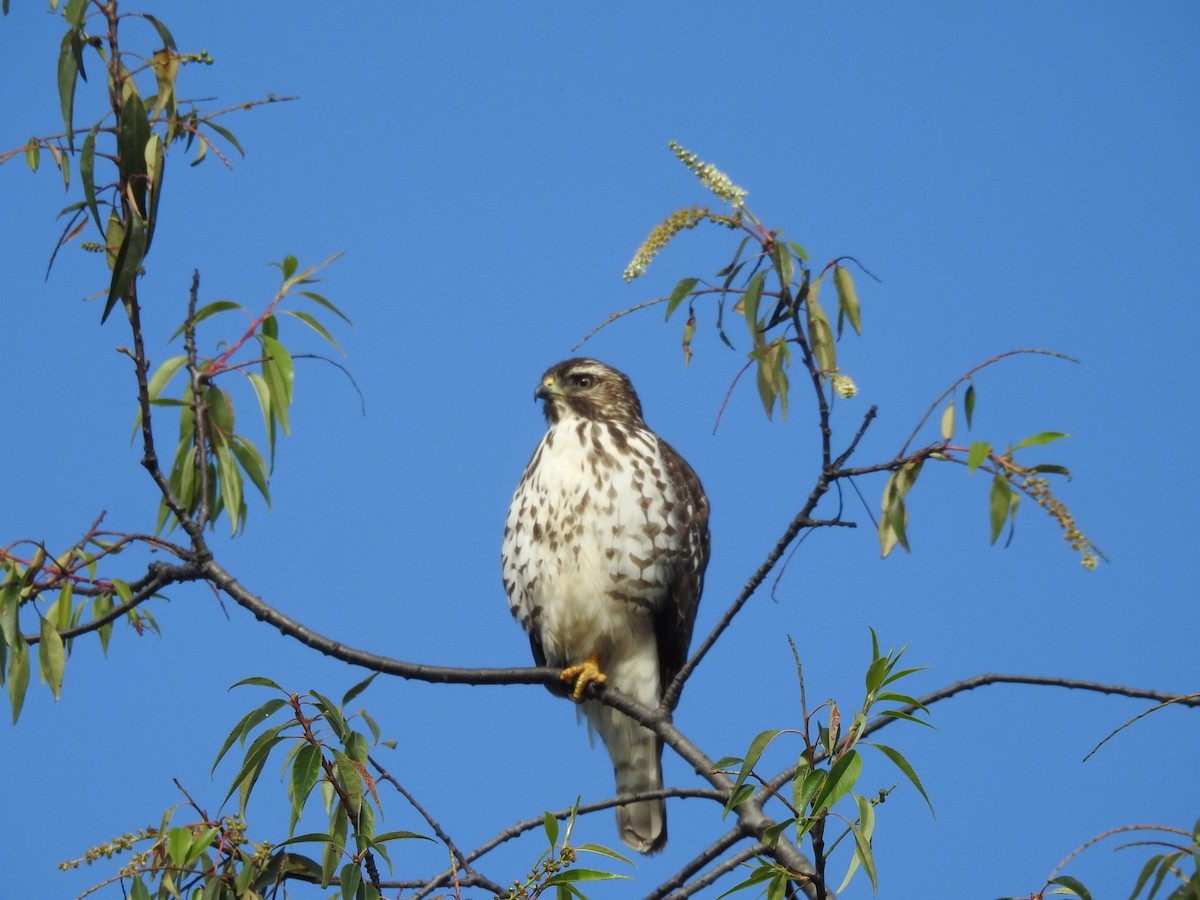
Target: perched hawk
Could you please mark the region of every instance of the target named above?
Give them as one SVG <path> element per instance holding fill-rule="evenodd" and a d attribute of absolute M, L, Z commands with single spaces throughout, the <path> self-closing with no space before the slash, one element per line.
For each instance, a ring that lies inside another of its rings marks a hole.
<path fill-rule="evenodd" d="M 502 556 L 503 579 L 512 612 L 529 634 L 536 662 L 563 668 L 561 692 L 580 700 L 588 682 L 604 681 L 650 708 L 658 707 L 664 690 L 685 662 L 709 553 L 708 501 L 690 465 L 645 425 L 638 397 L 626 375 L 595 360 L 575 358 L 549 368 L 534 394 L 543 402 L 548 428 L 517 486 L 507 515 Z M 651 731 L 593 699 L 582 704 L 590 726 L 600 733 L 613 762 L 618 796 L 661 789 L 661 742 Z M 638 852 L 651 853 L 663 848 L 667 837 L 664 800 L 642 800 L 616 808 L 620 837 Z"/>

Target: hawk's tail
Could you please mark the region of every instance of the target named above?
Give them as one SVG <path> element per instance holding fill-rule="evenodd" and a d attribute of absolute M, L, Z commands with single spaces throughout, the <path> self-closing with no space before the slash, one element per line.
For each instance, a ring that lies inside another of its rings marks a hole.
<path fill-rule="evenodd" d="M 590 723 L 600 732 L 613 764 L 617 795 L 624 796 L 662 789 L 661 761 L 662 743 L 655 734 L 614 709 L 589 700 L 584 707 Z M 667 838 L 665 801 L 661 799 L 643 800 L 617 807 L 616 814 L 619 835 L 626 844 L 641 853 L 654 853 L 664 848 Z"/>
<path fill-rule="evenodd" d="M 667 831 L 665 801 L 661 799 L 643 800 L 617 807 L 616 815 L 619 834 L 623 841 L 637 851 L 646 854 L 656 853 L 666 845 Z M 614 760 L 614 769 L 618 796 L 626 796 L 645 791 L 662 790 L 660 755 L 661 745 L 655 736 L 646 731 L 650 738 L 651 765 L 632 765 Z"/>

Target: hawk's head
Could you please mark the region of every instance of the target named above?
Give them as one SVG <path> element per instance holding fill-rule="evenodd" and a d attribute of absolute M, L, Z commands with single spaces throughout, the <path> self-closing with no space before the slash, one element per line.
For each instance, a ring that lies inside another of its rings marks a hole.
<path fill-rule="evenodd" d="M 554 365 L 544 374 L 534 396 L 544 402 L 544 412 L 548 422 L 554 424 L 565 418 L 575 417 L 594 421 L 601 420 L 629 422 L 642 425 L 642 411 L 640 402 L 628 376 L 594 359 L 572 358 Z"/>

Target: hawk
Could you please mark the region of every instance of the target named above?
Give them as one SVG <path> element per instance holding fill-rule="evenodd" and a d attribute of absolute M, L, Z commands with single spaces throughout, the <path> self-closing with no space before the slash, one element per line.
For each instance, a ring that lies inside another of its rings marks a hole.
<path fill-rule="evenodd" d="M 649 708 L 658 708 L 666 687 L 685 663 L 709 554 L 709 504 L 696 474 L 674 449 L 646 426 L 637 394 L 626 375 L 594 359 L 571 358 L 546 371 L 534 394 L 543 404 L 548 427 L 517 486 L 507 515 L 502 554 L 503 580 L 513 614 L 528 632 L 536 664 L 563 667 L 562 683 L 550 689 L 580 700 L 590 728 L 600 733 L 613 763 L 618 797 L 662 788 L 661 763 L 662 743 L 655 734 L 614 709 L 582 696 L 589 682 L 605 682 Z M 655 798 L 617 806 L 618 831 L 623 841 L 643 854 L 660 850 L 667 841 L 664 800 Z"/>

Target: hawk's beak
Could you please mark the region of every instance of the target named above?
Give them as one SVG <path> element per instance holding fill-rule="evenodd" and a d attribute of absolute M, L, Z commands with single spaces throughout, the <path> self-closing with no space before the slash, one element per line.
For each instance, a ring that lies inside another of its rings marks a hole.
<path fill-rule="evenodd" d="M 551 376 L 547 376 L 537 388 L 535 391 L 535 401 L 546 401 L 562 393 L 558 389 L 556 380 Z"/>

